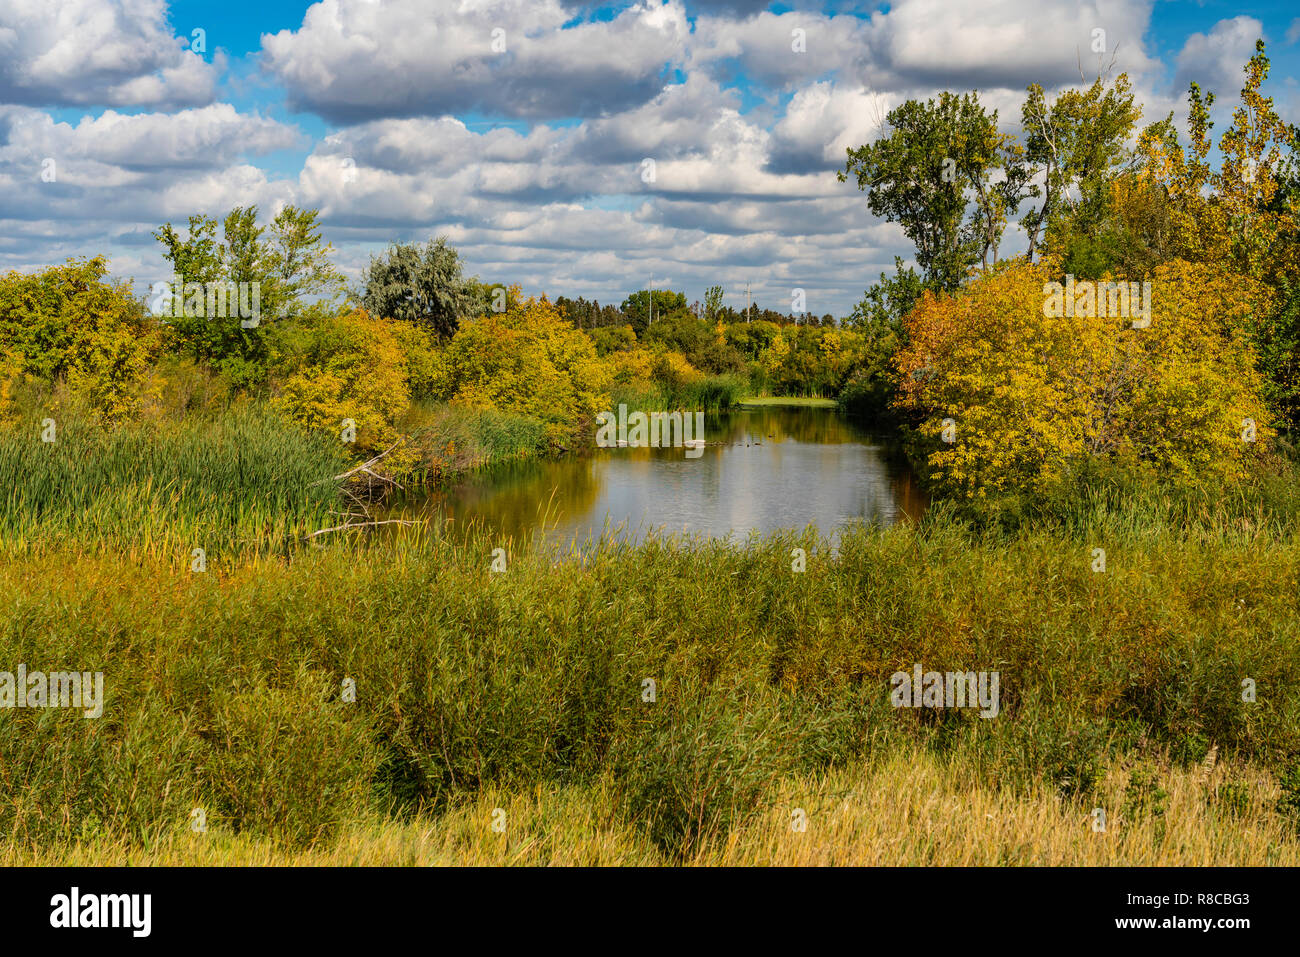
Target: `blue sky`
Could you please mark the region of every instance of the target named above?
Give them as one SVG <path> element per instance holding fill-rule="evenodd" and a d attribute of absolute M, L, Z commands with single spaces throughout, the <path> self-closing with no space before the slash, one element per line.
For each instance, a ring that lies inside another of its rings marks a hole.
<path fill-rule="evenodd" d="M 844 314 L 878 273 L 912 251 L 897 226 L 871 218 L 863 195 L 834 177 L 846 150 L 878 135 L 885 112 L 907 99 L 975 88 L 1011 131 L 1028 82 L 1056 90 L 1078 81 L 1078 62 L 1089 68 L 1092 30 L 1103 28 L 1116 69 L 1129 72 L 1149 122 L 1182 109 L 1188 79 L 1219 92 L 1222 127 L 1257 36 L 1266 38 L 1273 67 L 1269 87 L 1286 119 L 1300 123 L 1300 8 L 1282 3 L 1033 0 L 903 0 L 890 4 L 661 0 L 596 5 L 544 0 L 328 0 L 317 5 L 270 0 L 209 3 L 196 0 L 5 0 L 0 21 L 0 268 L 33 269 L 74 256 L 103 254 L 141 289 L 166 274 L 150 230 L 195 212 L 221 216 L 233 206 L 256 204 L 266 219 L 285 203 L 318 208 L 340 265 L 353 277 L 386 242 L 448 235 L 474 274 L 538 291 L 617 302 L 652 276 L 695 299 L 716 282 L 740 303 L 747 282 L 762 304 L 784 309 L 799 287 L 813 311 Z"/>

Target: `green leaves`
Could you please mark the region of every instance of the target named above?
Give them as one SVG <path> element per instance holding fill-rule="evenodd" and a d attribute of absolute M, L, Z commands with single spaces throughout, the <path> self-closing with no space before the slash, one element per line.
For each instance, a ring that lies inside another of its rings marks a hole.
<path fill-rule="evenodd" d="M 900 224 L 917 248 L 917 261 L 927 281 L 950 291 L 961 284 L 970 266 L 994 253 L 1005 223 L 1004 207 L 1009 199 L 990 186 L 992 172 L 1007 164 L 1009 139 L 997 132 L 997 113 L 987 114 L 974 92 L 959 96 L 945 90 L 937 102 L 910 100 L 889 113 L 887 120 L 891 133 L 875 143 L 848 150 L 848 160 L 838 179 L 843 182 L 853 174 L 861 190 L 867 191 L 871 213 Z M 974 212 L 966 219 L 967 208 L 974 203 Z"/>
<path fill-rule="evenodd" d="M 368 268 L 361 300 L 365 309 L 374 315 L 415 323 L 441 338 L 450 338 L 458 328 L 461 318 L 477 312 L 476 299 L 463 275 L 459 253 L 448 245 L 445 237 L 440 237 L 421 248 L 415 244 L 393 244 L 383 256 L 372 258 Z"/>

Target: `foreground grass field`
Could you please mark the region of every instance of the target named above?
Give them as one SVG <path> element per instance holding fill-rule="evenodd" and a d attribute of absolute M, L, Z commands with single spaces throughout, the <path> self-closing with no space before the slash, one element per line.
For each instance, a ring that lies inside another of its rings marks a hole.
<path fill-rule="evenodd" d="M 1162 768 L 1165 794 L 1148 796 L 1131 786 L 1132 772 L 1118 767 L 1105 775 L 1095 798 L 1111 811 L 1105 831 L 1093 828 L 1095 817 L 1048 788 L 1024 795 L 1002 792 L 964 779 L 965 765 L 915 750 L 889 755 L 877 763 L 782 781 L 763 797 L 753 816 L 686 858 L 666 854 L 640 829 L 616 813 L 616 786 L 606 781 L 590 786 L 540 786 L 522 793 L 491 788 L 436 815 L 404 820 L 365 817 L 343 823 L 335 840 L 303 850 L 215 827 L 202 834 L 180 829 L 148 844 L 94 837 L 70 844 L 0 847 L 0 866 L 83 865 L 533 866 L 788 865 L 984 866 L 995 865 L 1297 866 L 1300 849 L 1293 826 L 1272 810 L 1279 793 L 1266 774 L 1221 766 L 1191 769 Z M 800 810 L 807 826 L 796 830 Z"/>
<path fill-rule="evenodd" d="M 847 534 L 834 554 L 815 534 L 778 536 L 745 545 L 607 542 L 582 554 L 517 553 L 496 573 L 491 539 L 452 544 L 429 537 L 212 563 L 195 574 L 186 552 L 130 558 L 62 546 L 0 564 L 0 661 L 34 670 L 104 671 L 106 701 L 101 719 L 67 709 L 18 708 L 0 715 L 0 824 L 10 861 L 334 860 L 743 862 L 1074 863 L 1294 863 L 1300 809 L 1300 555 L 1290 524 L 1263 502 L 1220 515 L 1212 505 L 1094 501 L 1056 522 L 1009 532 L 975 531 L 937 509 L 923 524 Z M 1000 712 L 890 707 L 890 674 L 913 668 L 1000 672 Z M 495 807 L 506 811 L 506 837 L 490 830 Z M 807 812 L 808 830 L 790 830 L 794 807 Z M 1106 812 L 1107 831 L 1093 832 L 1094 808 Z M 202 837 L 189 831 L 198 811 L 209 829 Z M 1094 570 L 1097 547 L 1107 550 L 1105 571 Z"/>

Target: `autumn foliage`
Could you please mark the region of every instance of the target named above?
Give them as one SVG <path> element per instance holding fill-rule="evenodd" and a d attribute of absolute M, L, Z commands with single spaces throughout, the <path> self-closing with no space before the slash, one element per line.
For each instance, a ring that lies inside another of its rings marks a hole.
<path fill-rule="evenodd" d="M 1253 316 L 1268 305 L 1266 287 L 1213 266 L 1173 261 L 1157 268 L 1152 277 L 1150 325 L 1134 329 L 1132 319 L 1046 315 L 1044 285 L 1058 278 L 1050 261 L 1035 266 L 1018 261 L 978 279 L 955 297 L 927 292 L 907 320 L 908 346 L 897 355 L 901 407 L 912 416 L 934 479 L 941 488 L 964 498 L 987 498 L 1015 490 L 1044 491 L 1073 477 L 1089 462 L 1104 459 L 1178 478 L 1219 481 L 1243 477 L 1249 461 L 1273 434 L 1261 396 L 1262 381 L 1244 333 Z"/>
<path fill-rule="evenodd" d="M 462 324 L 443 352 L 442 378 L 434 389 L 434 397 L 475 409 L 489 409 L 534 417 L 545 423 L 548 440 L 554 445 L 568 444 L 575 428 L 591 422 L 608 404 L 612 372 L 610 366 L 598 358 L 592 339 L 574 328 L 546 297 L 520 300 L 516 288 L 510 306 L 502 313 L 490 313 Z"/>

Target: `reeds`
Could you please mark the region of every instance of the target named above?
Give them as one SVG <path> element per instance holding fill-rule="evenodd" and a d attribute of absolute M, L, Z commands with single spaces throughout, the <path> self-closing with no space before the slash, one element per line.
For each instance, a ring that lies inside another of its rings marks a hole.
<path fill-rule="evenodd" d="M 211 554 L 257 553 L 287 549 L 309 532 L 327 525 L 340 497 L 334 476 L 346 466 L 345 450 L 331 437 L 309 433 L 260 409 L 243 407 L 214 418 L 154 425 L 130 424 L 110 430 L 74 419 L 56 420 L 53 442 L 42 441 L 41 428 L 0 430 L 0 551 L 11 553 L 57 547 L 79 551 L 112 551 L 119 554 L 188 556 L 195 547 Z"/>

